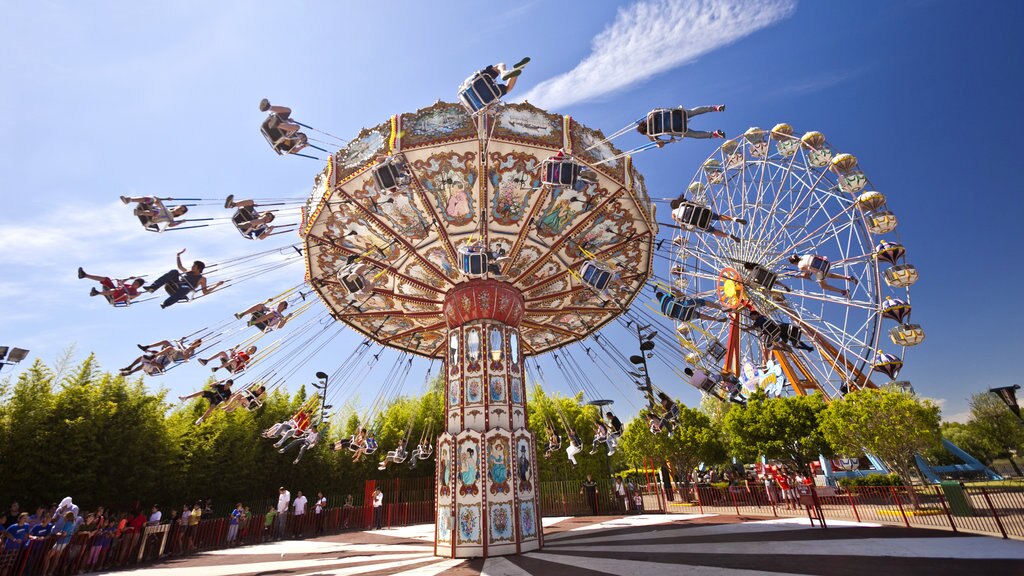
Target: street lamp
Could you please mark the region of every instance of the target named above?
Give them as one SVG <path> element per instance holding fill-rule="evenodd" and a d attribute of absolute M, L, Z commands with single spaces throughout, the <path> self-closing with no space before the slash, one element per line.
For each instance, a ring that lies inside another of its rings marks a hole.
<path fill-rule="evenodd" d="M 326 404 L 328 381 L 329 377 L 325 372 L 319 371 L 314 374 L 318 380 L 318 383 L 311 384 L 317 389 L 321 391 L 321 410 L 320 423 L 324 422 L 327 409 L 329 409 L 333 407 Z"/>
<path fill-rule="evenodd" d="M 0 371 L 6 365 L 11 365 L 19 363 L 25 359 L 30 354 L 28 350 L 15 347 L 13 348 L 6 346 L 0 346 Z"/>

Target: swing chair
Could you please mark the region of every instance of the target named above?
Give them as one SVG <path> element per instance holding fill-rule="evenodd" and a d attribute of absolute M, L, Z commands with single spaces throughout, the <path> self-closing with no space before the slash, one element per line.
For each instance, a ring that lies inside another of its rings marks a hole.
<path fill-rule="evenodd" d="M 350 297 L 364 292 L 367 285 L 365 276 L 360 271 L 361 265 L 357 260 L 345 266 L 337 272 L 337 279 L 345 289 Z"/>
<path fill-rule="evenodd" d="M 540 168 L 541 179 L 542 185 L 574 189 L 580 180 L 588 181 L 596 178 L 596 174 L 585 168 L 571 156 L 559 151 L 557 154 L 543 161 Z"/>
<path fill-rule="evenodd" d="M 610 283 L 618 277 L 615 271 L 607 264 L 596 259 L 588 259 L 583 264 L 580 269 L 579 275 L 582 282 L 598 292 L 603 294 Z"/>
<path fill-rule="evenodd" d="M 460 102 L 473 117 L 477 116 L 485 112 L 498 103 L 503 93 L 495 78 L 485 73 L 481 70 L 468 77 L 460 86 L 458 90 L 458 97 Z"/>
<path fill-rule="evenodd" d="M 646 115 L 646 135 L 651 139 L 671 142 L 684 137 L 687 130 L 687 119 L 684 109 L 680 108 L 662 108 L 654 109 Z M 665 141 L 660 137 L 666 137 Z"/>
<path fill-rule="evenodd" d="M 398 156 L 389 156 L 380 163 L 375 166 L 372 170 L 373 177 L 376 185 L 381 191 L 388 192 L 393 192 L 402 186 L 408 185 L 410 179 L 410 175 L 404 159 Z"/>
<path fill-rule="evenodd" d="M 468 242 L 458 247 L 458 259 L 460 271 L 467 276 L 476 277 L 483 276 L 488 270 L 489 258 L 481 242 Z"/>
<path fill-rule="evenodd" d="M 144 228 L 148 231 L 159 233 L 163 232 L 168 229 L 171 225 L 176 223 L 175 218 L 171 211 L 163 204 L 163 199 L 154 197 L 147 201 L 138 203 L 134 211 L 135 214 Z M 156 211 L 155 215 L 145 214 L 150 211 Z"/>
<path fill-rule="evenodd" d="M 266 386 L 259 382 L 254 382 L 232 395 L 238 397 L 237 404 L 239 404 L 248 411 L 252 412 L 262 407 L 267 394 L 266 390 Z M 232 404 L 231 410 L 225 410 L 230 412 L 235 409 Z M 231 399 L 229 399 L 227 404 L 231 405 Z"/>
<path fill-rule="evenodd" d="M 279 155 L 294 154 L 305 148 L 308 144 L 307 138 L 305 134 L 301 132 L 296 132 L 290 136 L 280 127 L 284 122 L 277 114 L 271 113 L 261 125 L 261 132 L 274 151 Z"/>

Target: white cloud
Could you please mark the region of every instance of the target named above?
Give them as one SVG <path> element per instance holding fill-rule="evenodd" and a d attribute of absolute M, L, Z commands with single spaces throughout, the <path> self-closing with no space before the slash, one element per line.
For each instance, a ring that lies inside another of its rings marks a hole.
<path fill-rule="evenodd" d="M 771 96 L 778 97 L 785 97 L 800 96 L 819 92 L 851 80 L 865 73 L 868 68 L 861 67 L 803 79 L 788 85 L 783 86 L 771 93 Z"/>
<path fill-rule="evenodd" d="M 651 0 L 638 2 L 619 11 L 614 21 L 592 40 L 592 52 L 570 71 L 542 82 L 521 97 L 543 108 L 551 109 L 593 99 L 644 81 L 655 75 L 693 61 L 700 56 L 727 45 L 790 16 L 795 10 L 797 0 Z"/>

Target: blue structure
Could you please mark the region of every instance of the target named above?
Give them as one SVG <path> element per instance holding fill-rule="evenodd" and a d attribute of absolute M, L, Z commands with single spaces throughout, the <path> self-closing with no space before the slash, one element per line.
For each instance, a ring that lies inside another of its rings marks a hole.
<path fill-rule="evenodd" d="M 940 474 L 949 473 L 975 473 L 979 472 L 983 474 L 990 480 L 1003 480 L 1002 476 L 998 474 L 948 440 L 943 438 L 942 443 L 944 448 L 965 463 L 943 466 L 929 466 L 920 455 L 915 455 L 916 463 L 927 481 L 933 484 L 940 483 Z"/>

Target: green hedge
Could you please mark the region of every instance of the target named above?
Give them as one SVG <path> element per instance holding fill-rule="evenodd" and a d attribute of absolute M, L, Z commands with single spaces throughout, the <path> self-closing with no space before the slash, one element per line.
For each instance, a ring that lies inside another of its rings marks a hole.
<path fill-rule="evenodd" d="M 874 474 L 852 478 L 839 478 L 839 484 L 844 487 L 877 486 L 900 486 L 904 484 L 899 475 L 894 473 L 889 474 Z"/>

